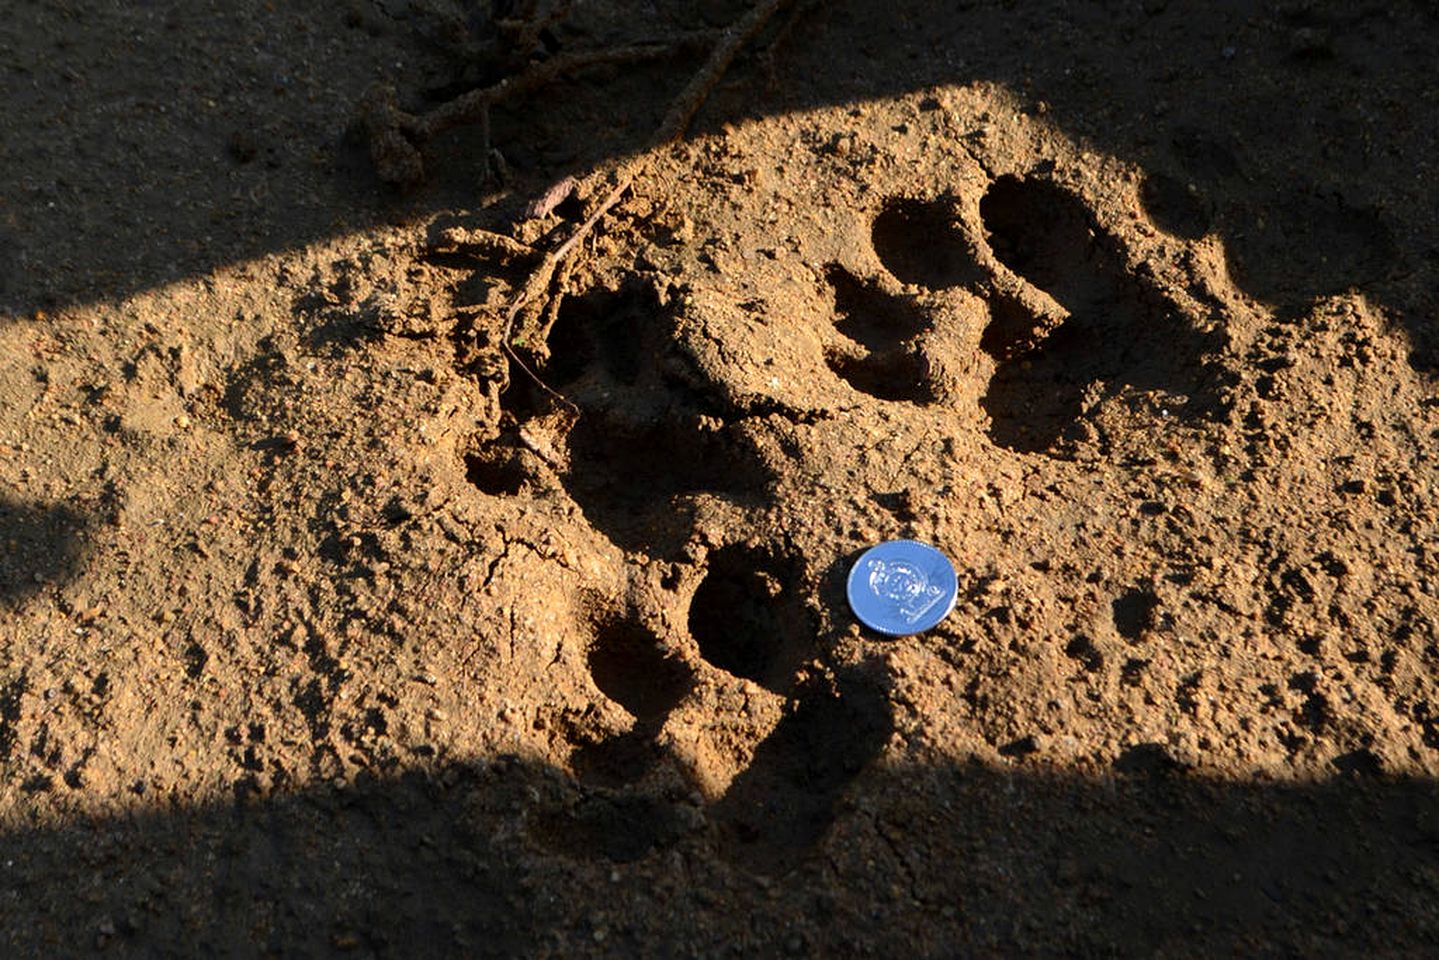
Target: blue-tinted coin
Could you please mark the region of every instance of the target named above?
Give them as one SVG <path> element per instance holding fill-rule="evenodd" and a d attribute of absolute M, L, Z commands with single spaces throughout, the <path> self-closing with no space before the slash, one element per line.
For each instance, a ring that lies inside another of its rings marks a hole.
<path fill-rule="evenodd" d="M 876 545 L 863 553 L 850 571 L 847 587 L 848 601 L 861 623 L 880 633 L 895 636 L 916 634 L 934 627 L 952 611 L 957 597 L 957 577 L 951 562 L 935 548 L 912 540 L 895 540 Z"/>

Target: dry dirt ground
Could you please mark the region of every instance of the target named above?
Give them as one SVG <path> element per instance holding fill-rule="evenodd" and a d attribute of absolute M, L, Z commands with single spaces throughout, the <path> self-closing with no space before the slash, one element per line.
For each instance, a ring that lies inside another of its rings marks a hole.
<path fill-rule="evenodd" d="M 495 111 L 491 134 L 508 174 L 495 181 L 474 127 L 424 145 L 425 183 L 399 192 L 378 180 L 354 120 L 365 89 L 387 79 L 412 111 L 502 76 L 491 3 L 76 1 L 10 4 L 0 26 L 0 947 L 5 956 L 507 956 L 1432 955 L 1439 950 L 1439 368 L 1436 50 L 1439 19 L 1424 2 L 816 3 L 783 12 L 726 73 L 685 142 L 663 150 L 574 255 L 550 312 L 509 332 L 547 392 L 503 352 L 504 313 L 534 260 L 463 245 L 480 228 L 549 250 L 593 210 L 614 160 L 641 149 L 704 49 L 568 78 Z M 936 543 L 957 562 L 961 600 L 939 629 L 898 641 L 862 632 L 845 608 L 842 579 L 858 550 L 899 535 Z M 537 57 L 724 26 L 749 4 L 583 2 L 544 36 Z M 566 173 L 585 178 L 580 193 L 538 218 L 525 205 Z"/>

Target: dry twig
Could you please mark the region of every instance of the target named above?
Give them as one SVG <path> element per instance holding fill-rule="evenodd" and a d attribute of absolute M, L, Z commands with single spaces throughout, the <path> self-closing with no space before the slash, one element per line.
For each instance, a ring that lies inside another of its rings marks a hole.
<path fill-rule="evenodd" d="M 688 35 L 671 42 L 632 45 L 559 54 L 489 86 L 473 90 L 423 114 L 411 114 L 399 108 L 395 89 L 379 83 L 368 90 L 361 102 L 360 115 L 377 172 L 384 181 L 400 186 L 412 186 L 425 178 L 420 148 L 425 142 L 452 128 L 475 123 L 488 127 L 490 107 L 505 100 L 530 93 L 562 78 L 596 66 L 631 64 L 668 56 L 679 48 L 700 38 Z"/>
<path fill-rule="evenodd" d="M 674 102 L 664 121 L 656 132 L 656 146 L 667 144 L 682 137 L 693 118 L 728 69 L 741 48 L 753 39 L 765 26 L 778 10 L 785 6 L 791 0 L 760 0 L 750 12 L 726 29 L 704 65 Z"/>

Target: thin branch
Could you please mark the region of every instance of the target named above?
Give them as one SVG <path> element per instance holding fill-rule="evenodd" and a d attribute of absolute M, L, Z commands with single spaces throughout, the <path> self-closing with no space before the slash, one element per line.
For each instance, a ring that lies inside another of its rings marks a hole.
<path fill-rule="evenodd" d="M 571 252 L 618 201 L 632 183 L 632 178 L 626 178 L 619 183 L 596 209 L 559 247 L 547 252 L 541 262 L 530 275 L 521 291 L 511 302 L 501 340 L 502 348 L 532 380 L 548 394 L 568 407 L 578 416 L 580 411 L 573 402 L 549 386 L 515 351 L 511 341 L 518 317 L 532 303 L 543 303 L 557 271 Z"/>
<path fill-rule="evenodd" d="M 360 102 L 360 119 L 370 144 L 372 160 L 382 180 L 406 187 L 423 181 L 424 169 L 419 147 L 432 138 L 455 127 L 475 123 L 488 125 L 490 107 L 505 100 L 529 93 L 564 77 L 598 66 L 628 64 L 663 58 L 682 48 L 714 37 L 711 31 L 676 36 L 663 42 L 634 44 L 597 50 L 562 53 L 534 64 L 518 74 L 457 97 L 427 113 L 413 114 L 400 110 L 396 91 L 390 85 L 378 84 L 368 90 Z"/>
<path fill-rule="evenodd" d="M 478 121 L 491 106 L 503 100 L 532 92 L 568 75 L 597 66 L 633 63 L 665 57 L 673 53 L 676 44 L 655 43 L 559 54 L 533 65 L 522 73 L 499 81 L 491 86 L 475 90 L 447 102 L 422 116 L 402 115 L 401 122 L 404 132 L 420 140 L 426 140 L 455 127 Z"/>
<path fill-rule="evenodd" d="M 655 139 L 659 145 L 670 143 L 683 136 L 692 120 L 742 48 L 760 32 L 778 10 L 791 0 L 761 0 L 749 13 L 727 28 L 705 64 L 696 74 L 674 102 L 669 112 L 657 131 Z"/>

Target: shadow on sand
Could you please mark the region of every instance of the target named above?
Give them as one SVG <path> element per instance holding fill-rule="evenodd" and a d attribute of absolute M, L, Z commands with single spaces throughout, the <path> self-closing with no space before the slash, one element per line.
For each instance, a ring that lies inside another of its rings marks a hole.
<path fill-rule="evenodd" d="M 40 505 L 15 501 L 0 495 L 0 611 L 9 604 L 23 600 L 47 586 L 69 578 L 76 573 L 82 556 L 86 533 L 91 524 L 84 515 L 64 504 Z"/>
<path fill-rule="evenodd" d="M 1221 783 L 1189 777 L 1154 748 L 1136 748 L 1103 780 L 982 766 L 872 766 L 844 793 L 830 827 L 757 871 L 725 830 L 726 803 L 678 817 L 679 801 L 629 799 L 513 758 L 409 772 L 399 777 L 172 812 L 146 812 L 52 828 L 13 830 L 0 839 L 5 880 L 0 915 L 8 956 L 70 956 L 104 946 L 111 954 L 145 956 L 315 956 L 354 950 L 363 956 L 521 956 L 583 952 L 628 956 L 747 955 L 885 955 L 895 942 L 922 944 L 924 956 L 1006 952 L 1059 954 L 1310 955 L 1395 950 L 1411 955 L 1439 947 L 1439 792 L 1434 784 L 1349 775 L 1308 787 Z M 658 829 L 666 839 L 639 859 L 579 843 L 567 850 L 543 825 L 595 802 L 626 811 L 628 832 Z M 837 887 L 864 894 L 837 902 L 823 891 Z M 839 915 L 858 901 L 869 905 L 864 916 Z M 601 888 L 605 910 L 587 914 Z"/>

